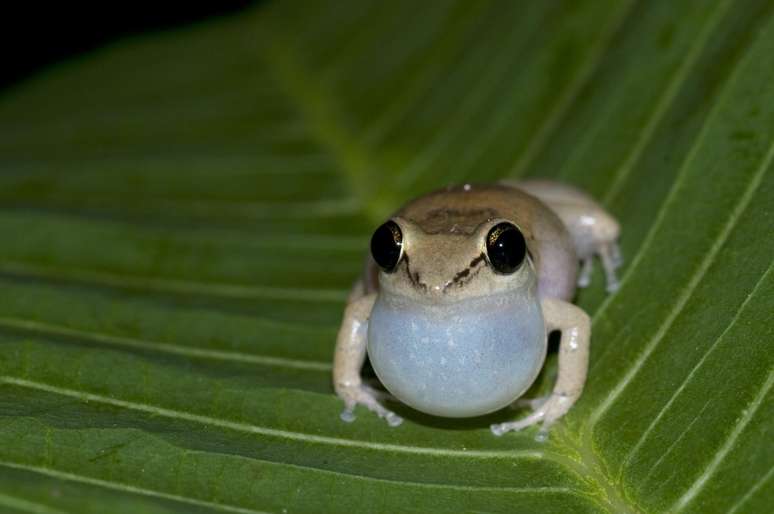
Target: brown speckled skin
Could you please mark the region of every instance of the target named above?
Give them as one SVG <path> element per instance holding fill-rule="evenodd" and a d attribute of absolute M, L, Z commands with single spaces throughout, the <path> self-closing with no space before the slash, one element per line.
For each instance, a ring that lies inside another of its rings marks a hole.
<path fill-rule="evenodd" d="M 571 236 L 558 216 L 547 206 L 537 198 L 509 185 L 495 184 L 457 186 L 439 190 L 415 199 L 396 212 L 392 219 L 409 221 L 429 236 L 440 236 L 437 244 L 454 244 L 454 255 L 466 251 L 470 254 L 464 261 L 471 262 L 484 252 L 482 234 L 476 234 L 481 229 L 489 230 L 495 220 L 510 221 L 520 228 L 527 242 L 529 253 L 538 276 L 538 291 L 541 297 L 550 297 L 568 300 L 574 295 L 577 280 L 578 262 Z M 444 265 L 436 261 L 433 265 L 433 272 L 441 271 L 440 280 L 450 280 L 462 270 L 454 269 L 447 270 L 437 269 Z M 377 269 L 371 260 L 367 274 L 368 291 L 375 289 Z M 406 254 L 411 257 L 415 253 L 407 249 Z M 414 269 L 420 267 L 421 263 L 415 262 Z"/>

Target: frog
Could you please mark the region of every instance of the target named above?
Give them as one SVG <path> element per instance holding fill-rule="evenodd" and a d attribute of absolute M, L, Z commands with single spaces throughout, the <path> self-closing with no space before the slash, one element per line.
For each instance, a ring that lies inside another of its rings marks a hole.
<path fill-rule="evenodd" d="M 489 425 L 492 433 L 498 436 L 539 424 L 541 437 L 579 400 L 587 379 L 592 321 L 586 312 L 572 302 L 577 289 L 590 285 L 595 257 L 601 262 L 609 294 L 617 290 L 620 284 L 616 274 L 623 261 L 619 247 L 620 226 L 616 219 L 582 189 L 556 181 L 534 179 L 483 184 L 462 184 L 427 193 L 407 203 L 374 231 L 363 272 L 351 289 L 336 340 L 333 362 L 333 384 L 336 395 L 345 403 L 341 419 L 350 423 L 359 404 L 394 426 L 400 425 L 404 419 L 385 406 L 386 402 L 397 401 L 426 414 L 450 418 L 478 417 L 509 407 L 529 407 L 532 411 L 518 419 Z M 536 398 L 522 398 L 538 376 L 546 360 L 549 334 L 559 332 L 557 377 L 549 395 Z M 384 390 L 365 381 L 361 372 L 367 356 Z"/>

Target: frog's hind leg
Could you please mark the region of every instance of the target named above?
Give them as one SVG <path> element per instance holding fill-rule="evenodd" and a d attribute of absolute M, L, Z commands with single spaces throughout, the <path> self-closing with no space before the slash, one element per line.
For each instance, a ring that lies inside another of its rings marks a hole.
<path fill-rule="evenodd" d="M 585 287 L 590 284 L 594 255 L 599 257 L 605 273 L 608 293 L 618 289 L 619 282 L 615 271 L 623 264 L 618 242 L 620 231 L 620 224 L 592 198 L 587 194 L 569 185 L 545 180 L 529 180 L 506 183 L 511 186 L 516 187 L 538 198 L 557 214 L 568 230 L 572 238 L 577 255 L 581 262 L 580 272 L 578 278 L 578 287 Z"/>

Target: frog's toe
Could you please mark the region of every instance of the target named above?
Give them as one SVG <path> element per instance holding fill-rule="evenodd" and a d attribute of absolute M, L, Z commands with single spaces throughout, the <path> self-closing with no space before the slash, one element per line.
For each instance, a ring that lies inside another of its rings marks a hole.
<path fill-rule="evenodd" d="M 393 412 L 386 409 L 377 403 L 363 403 L 364 406 L 385 420 L 390 427 L 396 427 L 403 423 L 403 418 L 402 418 Z M 356 416 L 354 413 L 354 407 L 352 408 L 346 408 L 340 415 L 340 419 L 345 422 L 350 423 L 356 421 Z"/>
<path fill-rule="evenodd" d="M 549 434 L 548 429 L 544 427 L 541 427 L 541 428 L 537 433 L 534 438 L 535 441 L 540 443 L 544 442 L 548 440 Z"/>
<path fill-rule="evenodd" d="M 356 419 L 356 417 L 353 411 L 353 408 L 346 408 L 341 412 L 340 417 L 340 419 L 345 422 L 350 423 L 354 422 Z"/>
<path fill-rule="evenodd" d="M 617 244 L 614 242 L 599 248 L 599 256 L 602 264 L 606 279 L 606 291 L 610 293 L 617 291 L 620 287 L 620 283 L 616 274 L 616 269 L 622 264 L 622 258 Z"/>
<path fill-rule="evenodd" d="M 370 410 L 376 414 L 381 418 L 385 420 L 390 427 L 395 427 L 400 425 L 404 420 L 398 415 L 382 406 L 382 405 L 374 400 L 370 402 L 364 404 Z"/>
<path fill-rule="evenodd" d="M 620 287 L 620 282 L 616 279 L 614 280 L 609 280 L 607 283 L 606 288 L 606 292 L 609 293 L 613 293 L 617 291 Z"/>
<path fill-rule="evenodd" d="M 376 394 L 381 392 L 363 384 L 356 385 L 358 386 L 341 387 L 337 390 L 337 394 L 345 401 L 345 410 L 339 415 L 342 420 L 349 423 L 356 419 L 354 412 L 356 406 L 361 405 L 365 407 L 387 421 L 390 426 L 397 426 L 401 424 L 403 420 L 397 415 L 383 406 L 377 399 Z"/>
<path fill-rule="evenodd" d="M 499 424 L 491 424 L 490 429 L 495 436 L 501 436 L 505 434 L 508 430 L 506 426 L 504 425 L 508 425 L 506 423 L 503 423 Z"/>
<path fill-rule="evenodd" d="M 591 282 L 591 277 L 593 269 L 593 258 L 591 257 L 582 259 L 581 268 L 579 273 L 577 283 L 577 287 L 584 288 L 589 286 Z"/>
<path fill-rule="evenodd" d="M 396 427 L 403 423 L 403 418 L 402 418 L 393 412 L 389 411 L 388 411 L 387 415 L 386 413 L 385 419 L 390 427 Z"/>
<path fill-rule="evenodd" d="M 535 422 L 526 423 L 522 423 L 523 420 L 513 422 L 509 422 L 497 424 L 491 424 L 490 429 L 495 436 L 501 436 L 509 432 L 514 431 L 519 431 L 532 425 Z"/>
<path fill-rule="evenodd" d="M 544 419 L 545 413 L 542 409 L 534 412 L 530 415 L 520 420 L 491 425 L 490 428 L 494 435 L 499 436 L 511 431 L 518 431 L 538 423 Z"/>
<path fill-rule="evenodd" d="M 611 261 L 615 270 L 621 267 L 623 263 L 623 257 L 619 245 L 616 241 L 610 244 Z"/>

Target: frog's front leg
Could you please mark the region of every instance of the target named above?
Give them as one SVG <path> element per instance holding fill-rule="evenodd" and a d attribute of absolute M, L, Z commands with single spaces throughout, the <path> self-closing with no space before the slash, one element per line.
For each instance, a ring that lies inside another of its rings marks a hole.
<path fill-rule="evenodd" d="M 354 409 L 359 403 L 386 420 L 390 426 L 396 426 L 403 422 L 401 418 L 381 405 L 376 397 L 380 394 L 362 382 L 361 370 L 365 360 L 367 343 L 367 327 L 368 319 L 376 299 L 376 293 L 371 293 L 351 299 L 345 310 L 343 320 L 338 334 L 334 356 L 333 379 L 336 394 L 345 402 L 345 409 L 341 415 L 342 420 L 349 422 L 355 420 Z"/>
<path fill-rule="evenodd" d="M 543 425 L 542 432 L 546 431 L 548 427 L 567 412 L 581 395 L 586 378 L 588 364 L 590 332 L 590 319 L 585 312 L 573 304 L 558 299 L 544 298 L 541 303 L 547 331 L 559 330 L 561 334 L 559 350 L 559 367 L 558 378 L 552 393 L 546 401 L 539 403 L 533 413 L 521 420 L 492 425 L 491 430 L 496 435 L 501 435 L 509 431 L 522 429 L 542 421 Z"/>

